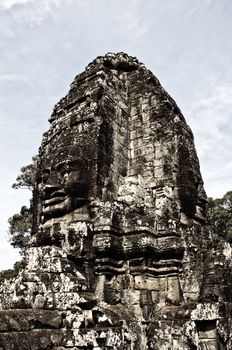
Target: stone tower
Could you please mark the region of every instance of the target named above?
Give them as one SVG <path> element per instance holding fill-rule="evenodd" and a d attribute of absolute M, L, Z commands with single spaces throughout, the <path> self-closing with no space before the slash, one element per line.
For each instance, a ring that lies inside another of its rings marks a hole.
<path fill-rule="evenodd" d="M 51 127 L 44 135 L 39 152 L 38 170 L 33 199 L 34 221 L 31 239 L 26 254 L 26 265 L 14 281 L 7 281 L 1 287 L 0 350 L 46 350 L 116 349 L 139 350 L 151 349 L 162 350 L 228 350 L 232 348 L 231 329 L 232 306 L 231 283 L 231 248 L 223 242 L 220 250 L 212 249 L 211 237 L 205 226 L 205 207 L 207 201 L 191 131 L 177 105 L 162 87 L 156 77 L 135 58 L 122 53 L 110 54 L 96 58 L 73 82 L 68 93 L 55 107 L 50 119 Z"/>

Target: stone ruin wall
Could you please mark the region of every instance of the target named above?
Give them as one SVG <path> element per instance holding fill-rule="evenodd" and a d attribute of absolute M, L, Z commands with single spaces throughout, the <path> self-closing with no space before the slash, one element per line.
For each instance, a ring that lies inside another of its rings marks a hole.
<path fill-rule="evenodd" d="M 44 135 L 40 149 L 37 179 L 34 192 L 34 221 L 31 240 L 27 249 L 25 267 L 14 281 L 7 281 L 1 286 L 0 350 L 37 350 L 124 349 L 189 350 L 193 349 L 210 350 L 230 350 L 232 346 L 231 330 L 232 298 L 231 247 L 223 241 L 219 250 L 212 249 L 212 238 L 205 225 L 205 208 L 207 200 L 201 176 L 192 133 L 177 105 L 162 87 L 156 77 L 135 58 L 119 53 L 96 58 L 73 82 L 68 93 L 55 107 L 50 119 L 51 127 Z"/>

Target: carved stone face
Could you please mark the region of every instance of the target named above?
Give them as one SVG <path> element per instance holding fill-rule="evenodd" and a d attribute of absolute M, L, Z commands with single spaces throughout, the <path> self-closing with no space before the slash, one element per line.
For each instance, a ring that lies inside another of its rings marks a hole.
<path fill-rule="evenodd" d="M 84 163 L 81 159 L 70 159 L 42 169 L 38 185 L 39 194 L 41 201 L 41 207 L 42 221 L 44 222 L 52 218 L 61 216 L 71 212 L 85 203 L 88 197 L 89 184 L 88 171 Z"/>

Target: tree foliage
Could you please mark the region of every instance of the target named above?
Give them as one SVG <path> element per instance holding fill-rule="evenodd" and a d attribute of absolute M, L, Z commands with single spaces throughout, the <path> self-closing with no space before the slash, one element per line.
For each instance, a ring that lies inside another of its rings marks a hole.
<path fill-rule="evenodd" d="M 208 206 L 207 219 L 208 224 L 211 229 L 213 234 L 217 237 L 218 240 L 223 239 L 232 244 L 232 191 L 228 191 L 222 198 L 215 199 L 209 198 Z"/>
<path fill-rule="evenodd" d="M 30 204 L 30 207 L 22 206 L 20 212 L 15 214 L 8 219 L 9 225 L 9 239 L 12 246 L 16 248 L 20 248 L 21 255 L 23 255 L 29 239 L 31 231 L 32 225 L 32 217 L 33 211 L 32 204 Z M 22 167 L 20 175 L 16 178 L 16 182 L 12 186 L 13 188 L 18 189 L 28 189 L 33 191 L 35 183 L 37 168 L 37 163 L 38 157 L 34 156 L 32 159 L 32 163 L 26 166 Z"/>
<path fill-rule="evenodd" d="M 23 268 L 25 265 L 23 258 L 21 261 L 17 261 L 14 265 L 13 269 L 9 269 L 0 271 L 0 284 L 4 282 L 6 280 L 12 279 L 17 277 L 18 273 L 22 267 Z"/>
<path fill-rule="evenodd" d="M 25 206 L 23 206 L 20 211 L 20 213 L 15 214 L 11 217 L 8 220 L 9 224 L 9 228 L 10 242 L 12 246 L 16 248 L 20 248 L 22 254 L 24 253 L 25 247 L 26 247 L 30 236 L 32 224 L 32 209 Z"/>
<path fill-rule="evenodd" d="M 32 163 L 28 165 L 21 168 L 21 172 L 19 176 L 16 178 L 16 182 L 12 185 L 12 188 L 17 189 L 28 189 L 32 191 L 34 187 L 36 176 L 37 166 L 38 156 L 34 156 L 33 158 L 32 156 Z"/>

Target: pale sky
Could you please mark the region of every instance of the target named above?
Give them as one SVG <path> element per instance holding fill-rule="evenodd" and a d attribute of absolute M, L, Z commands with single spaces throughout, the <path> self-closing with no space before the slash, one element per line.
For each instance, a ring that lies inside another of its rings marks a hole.
<path fill-rule="evenodd" d="M 177 103 L 193 131 L 205 186 L 208 196 L 219 197 L 232 189 L 231 175 L 232 171 L 231 151 L 232 147 L 232 126 L 231 122 L 232 104 L 232 0 L 65 0 L 0 0 L 0 174 L 0 269 L 10 268 L 18 258 L 18 253 L 7 242 L 8 217 L 19 211 L 22 205 L 27 205 L 30 194 L 24 190 L 13 190 L 11 186 L 23 166 L 29 164 L 32 156 L 36 154 L 42 138 L 42 133 L 48 129 L 48 119 L 56 102 L 67 93 L 70 84 L 76 75 L 84 70 L 85 66 L 97 56 L 110 52 L 124 51 L 140 60 L 155 74 L 164 87 Z"/>

